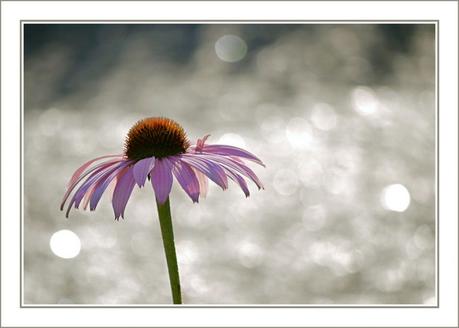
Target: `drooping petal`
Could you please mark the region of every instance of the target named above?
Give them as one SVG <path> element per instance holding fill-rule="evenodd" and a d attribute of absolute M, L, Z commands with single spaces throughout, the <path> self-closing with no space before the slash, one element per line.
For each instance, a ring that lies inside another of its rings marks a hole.
<path fill-rule="evenodd" d="M 104 156 L 98 157 L 89 161 L 85 163 L 76 170 L 69 181 L 67 186 L 70 187 L 74 182 L 78 180 L 82 173 L 93 163 L 97 161 L 105 158 L 109 158 L 116 157 L 120 159 L 124 158 L 123 157 L 123 155 L 108 155 Z"/>
<path fill-rule="evenodd" d="M 226 156 L 235 156 L 247 159 L 255 162 L 263 166 L 265 166 L 263 162 L 257 157 L 251 153 L 243 149 L 237 147 L 226 145 L 221 145 L 213 144 L 211 145 L 204 145 L 202 149 L 203 152 Z"/>
<path fill-rule="evenodd" d="M 93 177 L 99 173 L 124 160 L 120 159 L 117 159 L 101 163 L 93 167 L 83 174 L 79 176 L 77 180 L 74 181 L 68 188 L 65 194 L 61 203 L 60 209 L 63 210 L 64 205 L 71 193 L 75 188 L 83 179 L 89 175 L 89 177 L 86 181 L 90 180 Z"/>
<path fill-rule="evenodd" d="M 247 165 L 241 158 L 233 156 L 232 156 L 230 157 L 229 157 L 232 161 L 239 165 L 240 168 L 247 173 L 246 176 L 253 180 L 256 184 L 259 189 L 264 189 L 264 185 L 262 183 L 256 175 Z"/>
<path fill-rule="evenodd" d="M 218 155 L 214 155 L 206 153 L 205 155 L 207 159 L 211 160 L 219 164 L 224 166 L 226 168 L 236 172 L 245 176 L 249 178 L 256 184 L 259 189 L 265 189 L 262 183 L 253 171 L 246 165 L 227 156 Z"/>
<path fill-rule="evenodd" d="M 179 159 L 174 162 L 172 171 L 177 180 L 186 193 L 187 193 L 193 202 L 198 202 L 199 198 L 200 188 L 199 182 L 192 168 L 186 163 L 180 159 Z"/>
<path fill-rule="evenodd" d="M 224 190 L 228 188 L 228 182 L 226 174 L 221 166 L 207 159 L 203 156 L 195 154 L 181 154 L 180 157 L 182 161 L 188 164 L 192 167 L 198 170 L 203 173 L 218 185 Z"/>
<path fill-rule="evenodd" d="M 198 170 L 193 168 L 193 172 L 194 171 L 199 182 L 200 192 L 200 196 L 203 196 L 201 197 L 206 198 L 208 190 L 208 177 Z"/>
<path fill-rule="evenodd" d="M 89 203 L 90 199 L 94 192 L 97 186 L 97 185 L 95 182 L 86 192 L 83 198 L 83 209 L 86 210 Z"/>
<path fill-rule="evenodd" d="M 114 170 L 113 164 L 107 164 L 98 168 L 98 169 L 93 171 L 89 177 L 83 182 L 74 194 L 69 203 L 66 213 L 66 217 L 68 217 L 71 208 L 74 203 L 76 208 L 78 208 L 81 201 L 87 192 L 93 188 L 95 188 L 99 185 L 99 181 L 105 176 L 109 174 Z M 66 199 L 65 197 L 61 205 L 61 210 L 63 209 L 63 205 L 65 204 Z M 84 178 L 84 175 L 78 179 L 80 180 Z M 73 188 L 79 183 L 77 183 L 71 188 Z M 87 172 L 85 175 L 89 174 L 91 172 Z M 94 191 L 90 191 L 91 195 Z M 116 164 L 120 166 L 120 163 Z"/>
<path fill-rule="evenodd" d="M 231 179 L 237 183 L 240 187 L 244 193 L 246 197 L 249 197 L 250 193 L 246 182 L 243 177 L 242 177 L 238 174 L 230 170 L 226 169 L 225 170 L 225 171 Z"/>
<path fill-rule="evenodd" d="M 151 181 L 158 203 L 163 204 L 167 199 L 170 193 L 172 187 L 173 179 L 171 169 L 171 165 L 167 159 L 163 158 L 164 159 L 156 159 L 155 165 L 151 171 L 150 176 L 151 174 Z"/>
<path fill-rule="evenodd" d="M 107 173 L 103 172 L 102 172 L 92 177 L 91 178 L 86 180 L 75 193 L 72 199 L 74 203 L 74 207 L 78 209 L 81 201 L 89 194 L 93 194 L 93 189 L 96 189 L 99 184 L 99 180 Z"/>
<path fill-rule="evenodd" d="M 243 164 L 239 164 L 240 169 L 244 171 L 243 175 L 247 176 L 249 178 L 257 185 L 258 189 L 265 189 L 263 184 L 257 176 L 247 165 Z M 237 166 L 237 163 L 236 164 Z"/>
<path fill-rule="evenodd" d="M 138 161 L 133 167 L 133 176 L 135 180 L 139 187 L 143 187 L 145 183 L 148 174 L 149 174 L 153 167 L 155 162 L 155 158 L 153 157 L 149 157 Z"/>
<path fill-rule="evenodd" d="M 90 210 L 95 210 L 99 201 L 101 198 L 103 193 L 112 180 L 115 178 L 122 169 L 132 163 L 130 162 L 132 161 L 125 161 L 116 166 L 116 167 L 102 177 L 98 183 L 99 184 L 96 188 L 90 200 Z"/>
<path fill-rule="evenodd" d="M 124 218 L 124 211 L 130 196 L 134 187 L 136 183 L 134 175 L 134 168 L 127 167 L 122 170 L 118 175 L 116 185 L 113 193 L 112 204 L 116 220 L 119 220 L 120 216 Z"/>

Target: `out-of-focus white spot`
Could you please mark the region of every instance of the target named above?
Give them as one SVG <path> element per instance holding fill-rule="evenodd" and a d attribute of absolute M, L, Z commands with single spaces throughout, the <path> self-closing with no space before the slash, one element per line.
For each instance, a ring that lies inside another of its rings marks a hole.
<path fill-rule="evenodd" d="M 221 144 L 234 146 L 242 148 L 246 148 L 246 144 L 244 140 L 240 135 L 233 133 L 226 133 L 218 140 L 218 144 Z"/>
<path fill-rule="evenodd" d="M 196 246 L 190 241 L 186 240 L 181 242 L 177 245 L 178 253 L 180 254 L 178 260 L 180 264 L 190 264 L 194 262 L 198 259 L 198 253 L 196 249 Z"/>
<path fill-rule="evenodd" d="M 322 265 L 326 265 L 326 261 L 330 258 L 329 255 L 335 251 L 335 248 L 331 243 L 327 242 L 317 241 L 319 242 L 315 242 L 310 246 L 309 253 L 309 254 L 312 260 L 317 264 Z"/>
<path fill-rule="evenodd" d="M 277 171 L 274 177 L 273 184 L 274 188 L 280 195 L 287 196 L 294 194 L 297 190 L 298 186 L 298 178 L 296 174 L 292 170 L 286 169 L 282 169 Z"/>
<path fill-rule="evenodd" d="M 337 117 L 333 108 L 333 107 L 328 104 L 324 103 L 318 103 L 313 107 L 311 115 L 311 120 L 315 127 L 319 129 L 324 131 L 328 131 L 336 127 L 337 121 Z"/>
<path fill-rule="evenodd" d="M 307 158 L 309 159 L 302 160 L 298 166 L 298 171 L 299 177 L 302 183 L 307 186 L 313 187 L 317 187 L 322 184 L 323 174 L 324 174 L 323 169 L 321 163 L 316 160 Z"/>
<path fill-rule="evenodd" d="M 305 149 L 311 147 L 314 143 L 315 140 L 313 134 L 312 128 L 310 124 L 304 119 L 300 117 L 296 117 L 291 119 L 287 125 L 286 131 L 286 135 L 287 139 L 292 147 L 298 149 Z"/>
<path fill-rule="evenodd" d="M 263 252 L 259 246 L 252 242 L 246 241 L 238 245 L 238 256 L 240 263 L 244 266 L 248 268 L 252 268 L 261 264 Z"/>
<path fill-rule="evenodd" d="M 378 109 L 379 105 L 379 101 L 375 94 L 374 94 L 373 90 L 367 87 L 356 87 L 352 92 L 352 102 L 354 110 L 363 115 L 370 115 L 375 113 Z"/>
<path fill-rule="evenodd" d="M 384 188 L 381 195 L 381 202 L 384 208 L 388 210 L 399 212 L 403 212 L 409 207 L 410 203 L 410 194 L 406 187 L 400 184 L 393 184 Z"/>
<path fill-rule="evenodd" d="M 321 204 L 310 206 L 304 210 L 303 215 L 302 221 L 305 228 L 306 229 L 310 231 L 315 231 L 319 230 L 325 225 L 326 221 L 326 211 L 324 207 Z"/>
<path fill-rule="evenodd" d="M 247 46 L 244 40 L 237 36 L 233 35 L 225 35 L 220 37 L 215 44 L 215 51 L 217 55 L 222 61 L 229 62 L 233 63 L 239 61 L 244 58 L 247 52 Z"/>
<path fill-rule="evenodd" d="M 56 256 L 67 259 L 76 257 L 79 253 L 81 248 L 81 244 L 80 239 L 75 233 L 69 230 L 64 229 L 59 231 L 55 232 L 50 239 L 50 247 L 52 251 Z"/>
<path fill-rule="evenodd" d="M 320 265 L 326 266 L 333 270 L 336 275 L 340 276 L 351 273 L 357 272 L 361 267 L 363 262 L 361 250 L 352 250 L 351 245 L 347 245 L 340 242 L 317 241 L 312 244 L 309 250 L 309 254 L 314 262 Z"/>
<path fill-rule="evenodd" d="M 194 275 L 192 277 L 191 275 L 189 286 L 190 284 L 191 293 L 199 295 L 203 295 L 206 294 L 209 288 L 205 281 L 201 278 Z"/>
<path fill-rule="evenodd" d="M 333 170 L 326 175 L 324 184 L 326 190 L 330 193 L 334 195 L 340 195 L 345 196 L 343 195 L 352 196 L 355 192 L 356 187 L 355 182 L 351 176 L 347 175 L 344 170 Z"/>

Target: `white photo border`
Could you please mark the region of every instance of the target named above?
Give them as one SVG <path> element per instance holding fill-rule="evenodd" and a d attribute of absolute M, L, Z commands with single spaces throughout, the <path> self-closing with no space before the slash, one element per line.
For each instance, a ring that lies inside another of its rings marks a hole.
<path fill-rule="evenodd" d="M 245 3 L 163 2 L 137 2 L 128 4 L 124 2 L 100 2 L 90 3 L 78 1 L 63 3 L 34 1 L 2 3 L 2 200 L 2 247 L 1 254 L 2 272 L 1 313 L 3 317 L 1 325 L 26 326 L 40 325 L 51 326 L 77 325 L 86 326 L 185 326 L 189 325 L 214 326 L 221 324 L 237 326 L 284 325 L 342 326 L 343 321 L 352 326 L 377 324 L 403 326 L 431 326 L 457 326 L 457 262 L 457 94 L 453 91 L 457 89 L 457 2 L 423 1 L 417 5 L 415 1 L 394 3 L 382 2 L 365 3 L 359 2 L 311 2 L 305 3 L 249 2 Z M 22 181 L 23 172 L 22 163 L 22 81 L 21 61 L 22 49 L 22 28 L 24 23 L 33 22 L 67 23 L 88 22 L 88 15 L 91 23 L 218 23 L 348 23 L 432 23 L 436 25 L 437 69 L 437 109 L 436 140 L 442 143 L 435 146 L 438 153 L 436 164 L 436 196 L 445 198 L 436 200 L 436 213 L 442 212 L 441 231 L 437 215 L 436 244 L 438 254 L 436 259 L 437 271 L 436 277 L 437 301 L 436 306 L 422 305 L 333 305 L 213 306 L 182 306 L 142 305 L 108 306 L 90 305 L 84 306 L 52 305 L 24 306 L 22 299 Z M 256 9 L 266 5 L 271 8 L 261 15 Z M 240 19 L 234 11 L 236 7 L 248 10 L 239 12 L 244 17 Z M 150 14 L 145 15 L 143 11 L 137 7 L 150 8 Z M 113 5 L 117 8 L 112 12 L 107 12 L 106 7 Z M 357 19 L 355 13 L 357 7 L 360 16 L 366 19 Z M 332 11 L 328 10 L 330 5 L 337 7 Z M 439 103 L 446 104 L 440 111 Z M 131 313 L 143 314 L 134 317 Z M 442 263 L 442 271 L 437 270 Z"/>

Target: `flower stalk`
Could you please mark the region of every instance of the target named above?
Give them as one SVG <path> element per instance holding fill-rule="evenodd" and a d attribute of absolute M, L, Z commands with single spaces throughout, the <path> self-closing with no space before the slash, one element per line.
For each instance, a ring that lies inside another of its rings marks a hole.
<path fill-rule="evenodd" d="M 179 276 L 177 260 L 174 239 L 173 228 L 170 209 L 169 198 L 161 205 L 157 200 L 157 206 L 160 225 L 163 242 L 166 258 L 169 276 L 172 295 L 173 304 L 182 304 L 180 283 Z"/>

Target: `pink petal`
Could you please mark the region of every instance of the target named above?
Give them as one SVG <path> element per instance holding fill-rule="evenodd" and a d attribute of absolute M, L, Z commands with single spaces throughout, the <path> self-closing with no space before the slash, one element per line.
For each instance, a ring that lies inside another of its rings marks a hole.
<path fill-rule="evenodd" d="M 135 182 L 140 186 L 138 187 L 143 187 L 145 183 L 148 174 L 149 174 L 153 167 L 155 162 L 155 158 L 154 157 L 150 157 L 138 161 L 134 166 L 133 169 L 133 176 L 135 180 Z"/>
<path fill-rule="evenodd" d="M 210 134 L 205 135 L 202 139 L 198 139 L 197 142 L 195 149 L 197 152 L 201 152 L 204 146 L 207 139 L 209 138 Z"/>
<path fill-rule="evenodd" d="M 100 183 L 96 188 L 90 200 L 90 210 L 95 210 L 99 201 L 101 198 L 103 193 L 113 179 L 118 175 L 120 171 L 128 165 L 131 164 L 131 161 L 124 161 L 117 166 L 106 174 L 101 178 L 100 179 L 98 183 Z"/>
<path fill-rule="evenodd" d="M 87 168 L 93 163 L 99 160 L 104 158 L 117 157 L 120 159 L 124 156 L 122 155 L 108 155 L 104 156 L 101 156 L 89 161 L 84 164 L 79 168 L 75 171 L 70 180 L 68 183 L 68 187 L 70 186 L 79 178 L 86 168 Z"/>
<path fill-rule="evenodd" d="M 264 189 L 262 182 L 258 178 L 254 172 L 247 166 L 240 162 L 236 161 L 230 157 L 226 156 L 218 155 L 214 155 L 206 153 L 205 155 L 207 159 L 211 160 L 222 165 L 226 168 L 230 170 L 234 171 L 245 176 L 249 178 L 256 184 L 259 189 Z"/>
<path fill-rule="evenodd" d="M 156 198 L 159 204 L 163 204 L 167 200 L 171 190 L 172 186 L 173 179 L 171 169 L 171 165 L 167 159 L 163 158 L 164 159 L 156 159 L 154 167 L 151 172 L 151 181 L 153 188 L 155 192 Z"/>
<path fill-rule="evenodd" d="M 96 182 L 95 184 L 92 185 L 85 194 L 83 200 L 83 209 L 86 210 L 89 203 L 90 199 L 94 192 L 97 186 Z"/>
<path fill-rule="evenodd" d="M 203 173 L 198 170 L 193 168 L 193 170 L 195 173 L 199 183 L 200 190 L 200 194 L 204 199 L 207 195 L 208 189 L 208 178 Z"/>
<path fill-rule="evenodd" d="M 249 197 L 250 193 L 246 182 L 239 174 L 232 172 L 234 171 L 228 170 L 227 169 L 225 170 L 229 177 L 238 184 L 243 191 L 246 197 Z"/>
<path fill-rule="evenodd" d="M 71 184 L 64 195 L 63 199 L 61 203 L 60 209 L 63 210 L 64 205 L 66 201 L 71 193 L 75 188 L 86 176 L 90 175 L 88 179 L 86 181 L 90 180 L 93 177 L 100 172 L 101 172 L 122 161 L 122 160 L 117 159 L 101 163 L 94 167 L 89 170 L 82 175 L 78 177 L 78 179 Z"/>
<path fill-rule="evenodd" d="M 94 192 L 92 192 L 92 194 L 96 191 L 97 191 L 99 186 L 106 181 L 106 179 L 110 177 L 110 175 L 116 174 L 117 173 L 124 167 L 130 164 L 128 163 L 130 162 L 122 161 L 124 162 L 119 162 L 118 165 L 112 166 L 98 173 L 93 175 L 85 181 L 82 185 L 87 190 L 94 188 Z M 78 202 L 80 198 L 80 196 L 76 196 L 77 200 Z M 75 194 L 81 193 L 79 189 Z M 83 192 L 87 192 L 84 189 Z"/>
<path fill-rule="evenodd" d="M 113 164 L 107 164 L 102 166 L 95 170 L 91 173 L 91 170 L 87 172 L 81 177 L 78 179 L 80 180 L 90 173 L 92 174 L 84 181 L 74 194 L 69 203 L 66 213 L 66 217 L 68 217 L 71 208 L 74 203 L 76 208 L 78 208 L 81 201 L 89 189 L 95 187 L 99 186 L 99 180 L 103 178 L 106 175 L 110 173 L 113 169 Z M 65 197 L 61 205 L 61 209 L 62 211 L 66 200 Z M 75 183 L 73 188 L 79 183 Z"/>
<path fill-rule="evenodd" d="M 186 163 L 179 159 L 175 161 L 172 171 L 177 180 L 184 190 L 189 196 L 193 202 L 198 202 L 199 198 L 200 188 L 199 182 L 192 168 Z"/>
<path fill-rule="evenodd" d="M 217 145 L 213 144 L 215 145 L 205 145 L 202 150 L 203 152 L 227 156 L 235 156 L 247 159 L 255 162 L 263 166 L 265 166 L 261 160 L 251 153 L 243 149 L 237 147 L 226 145 Z"/>
<path fill-rule="evenodd" d="M 203 156 L 196 154 L 181 154 L 180 157 L 182 161 L 187 163 L 187 164 L 203 173 L 218 185 L 224 190 L 228 188 L 228 182 L 227 177 L 223 169 L 220 165 L 208 160 Z"/>
<path fill-rule="evenodd" d="M 136 182 L 133 173 L 133 169 L 128 167 L 123 169 L 118 175 L 117 179 L 116 186 L 113 193 L 112 204 L 116 220 L 118 220 L 120 216 L 124 218 L 124 211 L 128 201 Z"/>

